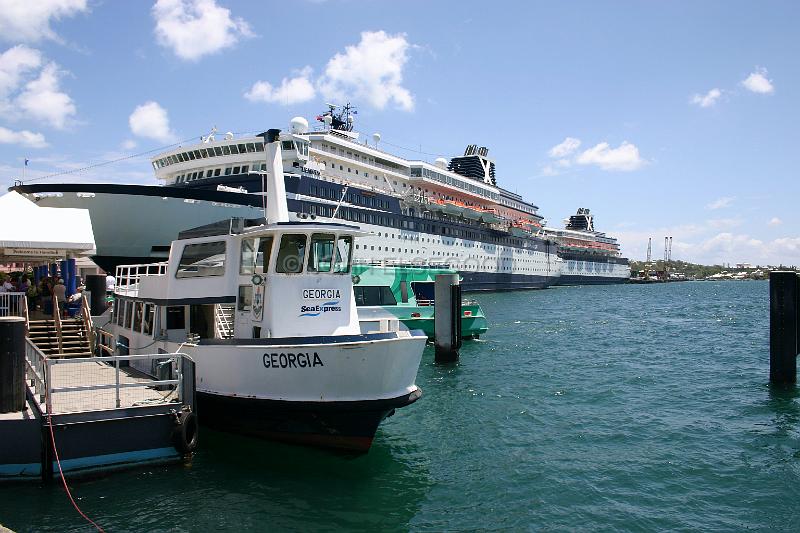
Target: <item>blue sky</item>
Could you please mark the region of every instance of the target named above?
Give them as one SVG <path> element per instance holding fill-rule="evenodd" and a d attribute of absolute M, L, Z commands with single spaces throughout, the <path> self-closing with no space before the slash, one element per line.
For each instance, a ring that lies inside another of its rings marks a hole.
<path fill-rule="evenodd" d="M 339 1 L 251 2 L 228 0 L 170 0 L 126 2 L 74 0 L 0 1 L 0 186 L 10 186 L 28 157 L 28 178 L 86 167 L 204 135 L 215 124 L 221 131 L 248 132 L 286 125 L 293 115 L 316 116 L 328 100 L 351 101 L 359 107 L 359 131 L 382 133 L 383 148 L 413 159 L 460 155 L 467 144 L 486 145 L 496 162 L 499 183 L 533 201 L 554 226 L 580 206 L 592 208 L 598 228 L 618 237 L 627 256 L 643 259 L 649 235 L 659 257 L 664 235 L 673 235 L 673 258 L 708 263 L 800 264 L 797 127 L 800 122 L 799 4 L 795 2 L 507 2 Z M 153 183 L 147 155 L 52 179 Z"/>

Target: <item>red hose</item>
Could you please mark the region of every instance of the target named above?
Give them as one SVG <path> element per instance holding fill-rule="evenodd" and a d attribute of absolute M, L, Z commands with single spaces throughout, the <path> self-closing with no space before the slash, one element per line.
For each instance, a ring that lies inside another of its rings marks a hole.
<path fill-rule="evenodd" d="M 55 443 L 51 414 L 48 412 L 48 422 L 52 445 L 56 461 L 64 488 L 73 506 L 82 517 L 96 528 L 100 533 L 105 533 L 105 531 L 96 523 L 87 516 L 78 506 L 73 497 L 65 479 Z"/>

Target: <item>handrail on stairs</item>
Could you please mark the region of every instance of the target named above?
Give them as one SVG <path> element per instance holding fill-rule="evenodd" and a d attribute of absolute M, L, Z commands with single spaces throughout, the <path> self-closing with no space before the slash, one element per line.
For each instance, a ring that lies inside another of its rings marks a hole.
<path fill-rule="evenodd" d="M 54 321 L 56 328 L 56 332 L 58 340 L 58 350 L 59 354 L 63 353 L 63 338 L 61 318 L 61 311 L 59 307 L 57 298 L 55 294 L 52 295 L 53 311 Z"/>
<path fill-rule="evenodd" d="M 29 316 L 29 311 L 27 301 L 27 295 L 22 297 L 23 315 L 25 319 L 25 336 L 28 336 L 29 332 L 29 325 L 30 321 Z"/>
<path fill-rule="evenodd" d="M 87 298 L 85 295 L 81 297 L 81 313 L 84 327 L 89 343 L 90 352 L 92 355 L 96 355 L 95 344 L 95 335 L 91 313 L 91 309 Z"/>

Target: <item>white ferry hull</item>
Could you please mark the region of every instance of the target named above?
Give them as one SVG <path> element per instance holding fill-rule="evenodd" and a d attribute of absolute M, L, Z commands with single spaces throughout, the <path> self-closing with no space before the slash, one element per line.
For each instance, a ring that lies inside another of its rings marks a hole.
<path fill-rule="evenodd" d="M 251 344 L 239 344 L 241 339 L 206 339 L 196 346 L 161 341 L 157 343 L 166 353 L 179 350 L 195 360 L 198 415 L 201 424 L 216 429 L 294 443 L 363 452 L 369 449 L 379 424 L 396 409 L 409 405 L 421 397 L 422 393 L 415 381 L 427 337 L 421 332 L 394 332 L 344 336 L 253 340 Z M 152 353 L 151 339 L 135 332 L 130 340 L 131 353 L 139 351 Z M 131 331 L 109 323 L 106 329 L 130 337 Z M 136 368 L 146 373 L 155 373 L 155 367 Z"/>
<path fill-rule="evenodd" d="M 202 422 L 213 428 L 293 443 L 364 452 L 370 449 L 378 424 L 397 409 L 415 402 L 422 394 L 415 381 L 426 336 L 411 336 L 399 341 L 393 334 L 387 334 L 391 339 L 315 344 L 275 344 L 248 346 L 198 346 L 195 352 L 198 372 L 198 413 Z"/>

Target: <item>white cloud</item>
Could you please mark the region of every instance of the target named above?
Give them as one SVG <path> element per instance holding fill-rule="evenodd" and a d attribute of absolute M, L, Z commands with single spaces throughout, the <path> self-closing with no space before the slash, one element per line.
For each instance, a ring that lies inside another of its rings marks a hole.
<path fill-rule="evenodd" d="M 87 0 L 34 0 L 30 1 L 14 0 L 0 0 L 0 38 L 10 41 L 18 42 L 22 41 L 33 42 L 43 39 L 60 40 L 56 33 L 50 28 L 51 21 L 56 21 L 88 10 L 87 5 Z"/>
<path fill-rule="evenodd" d="M 771 80 L 767 78 L 767 70 L 764 68 L 757 67 L 755 71 L 753 72 L 744 80 L 740 83 L 748 90 L 760 94 L 770 94 L 774 92 L 774 87 Z"/>
<path fill-rule="evenodd" d="M 776 217 L 773 217 L 769 220 L 768 225 L 771 226 L 778 226 L 783 224 L 783 222 L 780 218 Z"/>
<path fill-rule="evenodd" d="M 156 21 L 155 33 L 159 44 L 173 51 L 179 58 L 190 61 L 196 61 L 205 55 L 212 54 L 236 44 L 241 37 L 249 37 L 253 34 L 248 24 L 241 18 L 232 18 L 230 10 L 217 5 L 215 0 L 158 0 L 152 9 L 152 14 Z"/>
<path fill-rule="evenodd" d="M 759 236 L 750 235 L 736 228 L 752 227 L 747 218 L 741 217 L 737 219 L 714 219 L 668 227 L 641 228 L 638 224 L 636 230 L 616 230 L 615 235 L 623 246 L 623 255 L 635 260 L 645 260 L 649 236 L 653 238 L 653 257 L 657 259 L 662 257 L 664 235 L 673 236 L 673 259 L 708 265 L 746 262 L 756 265 L 800 265 L 800 236 L 794 235 L 769 240 Z"/>
<path fill-rule="evenodd" d="M 176 136 L 170 129 L 168 116 L 166 110 L 160 106 L 157 102 L 149 101 L 136 107 L 129 118 L 129 125 L 131 130 L 134 135 L 151 139 L 166 143 L 175 142 Z"/>
<path fill-rule="evenodd" d="M 583 165 L 597 165 L 602 169 L 608 171 L 632 171 L 640 168 L 647 162 L 640 156 L 638 148 L 634 145 L 624 141 L 618 148 L 611 148 L 608 142 L 602 142 L 583 152 L 576 159 L 577 163 Z"/>
<path fill-rule="evenodd" d="M 67 120 L 73 117 L 76 113 L 76 107 L 70 96 L 60 90 L 60 78 L 62 74 L 55 63 L 48 63 L 40 72 L 37 78 L 27 83 L 24 89 L 15 100 L 15 104 L 24 115 L 39 120 L 59 129 L 64 128 Z"/>
<path fill-rule="evenodd" d="M 706 205 L 706 209 L 711 210 L 715 210 L 723 208 L 729 207 L 735 199 L 735 197 L 729 197 L 725 196 L 727 197 L 722 197 L 715 200 Z"/>
<path fill-rule="evenodd" d="M 126 139 L 126 140 L 122 142 L 120 146 L 123 150 L 128 151 L 135 149 L 137 146 L 137 142 L 131 139 Z"/>
<path fill-rule="evenodd" d="M 277 103 L 285 105 L 290 105 L 305 102 L 314 98 L 316 94 L 313 84 L 310 78 L 312 74 L 312 70 L 310 66 L 306 66 L 295 77 L 283 79 L 279 87 L 273 87 L 270 83 L 263 81 L 258 81 L 254 83 L 250 90 L 244 94 L 245 98 L 254 102 L 260 102 Z"/>
<path fill-rule="evenodd" d="M 551 158 L 563 158 L 571 154 L 578 149 L 582 142 L 579 139 L 571 137 L 566 137 L 564 141 L 550 149 L 548 153 Z"/>
<path fill-rule="evenodd" d="M 36 70 L 42 65 L 42 56 L 39 51 L 28 47 L 24 45 L 17 45 L 0 54 L 0 98 L 3 98 L 18 88 L 24 75 Z"/>
<path fill-rule="evenodd" d="M 382 109 L 391 103 L 397 108 L 407 111 L 414 110 L 414 97 L 403 85 L 403 70 L 408 60 L 408 50 L 413 46 L 407 40 L 405 34 L 390 35 L 383 31 L 369 32 L 361 32 L 361 39 L 358 44 L 347 46 L 343 53 L 338 53 L 328 61 L 323 75 L 318 81 L 318 89 L 326 100 L 341 101 L 352 99 L 367 102 L 375 108 Z"/>
<path fill-rule="evenodd" d="M 47 146 L 44 135 L 40 133 L 35 133 L 27 130 L 15 131 L 10 130 L 4 127 L 0 126 L 0 144 L 17 144 L 32 148 L 43 148 Z"/>
<path fill-rule="evenodd" d="M 710 107 L 716 104 L 717 100 L 721 97 L 722 93 L 721 90 L 717 88 L 710 89 L 705 95 L 695 94 L 691 98 L 690 102 L 704 108 Z"/>

